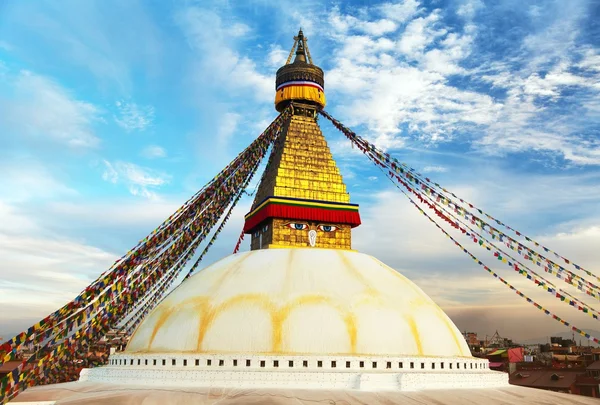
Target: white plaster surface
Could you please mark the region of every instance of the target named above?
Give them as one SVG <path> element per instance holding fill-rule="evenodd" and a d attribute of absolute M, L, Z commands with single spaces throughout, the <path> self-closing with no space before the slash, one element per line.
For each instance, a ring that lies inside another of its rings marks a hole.
<path fill-rule="evenodd" d="M 57 405 L 115 405 L 162 405 L 169 404 L 246 405 L 250 404 L 273 405 L 306 405 L 323 404 L 356 405 L 389 405 L 393 404 L 412 405 L 589 405 L 598 405 L 598 399 L 516 386 L 481 389 L 448 389 L 413 391 L 364 391 L 337 389 L 326 390 L 259 388 L 248 389 L 244 388 L 162 387 L 111 384 L 87 382 L 75 382 L 30 388 L 20 395 L 12 402 L 21 404 L 33 401 L 48 400 L 55 400 Z"/>
<path fill-rule="evenodd" d="M 110 357 L 108 366 L 81 370 L 80 382 L 175 387 L 262 388 L 339 389 L 378 391 L 412 391 L 425 389 L 501 387 L 508 385 L 508 374 L 490 370 L 486 359 L 462 357 L 451 358 L 447 357 L 333 356 L 287 356 L 239 354 L 235 355 L 221 354 L 149 354 L 119 353 Z"/>
<path fill-rule="evenodd" d="M 307 248 L 303 249 L 274 249 L 245 252 L 229 256 L 201 271 L 172 292 L 143 322 L 132 337 L 126 351 L 140 353 L 194 352 L 296 354 L 458 356 L 470 356 L 470 351 L 460 332 L 444 312 L 416 285 L 396 271 L 370 256 L 352 251 Z"/>

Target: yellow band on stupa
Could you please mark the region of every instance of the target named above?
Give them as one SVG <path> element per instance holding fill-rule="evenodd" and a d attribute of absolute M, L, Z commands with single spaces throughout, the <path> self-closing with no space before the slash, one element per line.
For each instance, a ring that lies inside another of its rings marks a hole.
<path fill-rule="evenodd" d="M 282 84 L 277 90 L 275 100 L 276 105 L 283 101 L 294 100 L 302 100 L 314 102 L 325 108 L 326 102 L 325 95 L 323 89 L 318 84 L 310 82 L 301 82 L 296 81 Z"/>

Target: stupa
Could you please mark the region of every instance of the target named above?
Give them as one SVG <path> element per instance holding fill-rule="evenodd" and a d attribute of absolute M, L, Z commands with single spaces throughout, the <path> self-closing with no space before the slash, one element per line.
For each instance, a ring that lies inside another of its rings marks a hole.
<path fill-rule="evenodd" d="M 373 257 L 352 250 L 352 229 L 361 223 L 358 205 L 353 204 L 317 121 L 317 110 L 325 106 L 323 71 L 312 63 L 306 40 L 301 30 L 286 64 L 277 71 L 275 106 L 279 112 L 290 105 L 294 113 L 272 151 L 250 212 L 245 216 L 245 232 L 251 235 L 251 251 L 231 255 L 199 271 L 168 295 L 135 331 L 124 351 L 111 355 L 107 366 L 82 370 L 79 382 L 36 387 L 23 392 L 13 403 L 45 401 L 49 404 L 104 403 L 150 404 L 185 403 L 310 403 L 324 401 L 350 403 L 472 403 L 555 404 L 592 403 L 588 399 L 508 385 L 508 374 L 489 370 L 487 360 L 472 357 L 464 338 L 449 317 L 413 282 Z"/>

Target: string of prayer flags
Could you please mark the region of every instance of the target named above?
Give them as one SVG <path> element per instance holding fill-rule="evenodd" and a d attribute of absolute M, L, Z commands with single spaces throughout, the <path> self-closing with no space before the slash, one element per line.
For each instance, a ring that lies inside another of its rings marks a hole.
<path fill-rule="evenodd" d="M 483 229 L 486 225 L 491 228 L 503 238 L 509 236 L 488 224 L 467 211 L 456 203 L 452 201 L 448 194 L 460 201 L 464 205 L 497 223 L 498 225 L 503 226 L 525 240 L 563 260 L 567 264 L 571 264 L 576 270 L 581 271 L 600 282 L 600 277 L 597 275 L 557 253 L 485 212 L 471 203 L 468 202 L 419 173 L 414 169 L 387 154 L 354 133 L 326 112 L 321 109 L 320 114 L 330 120 L 336 128 L 342 132 L 363 152 L 370 152 L 379 158 L 380 161 L 392 168 L 395 172 L 404 176 L 411 182 L 417 185 L 423 185 L 431 195 L 440 197 L 440 202 L 446 205 L 454 205 L 459 214 L 463 212 L 473 215 L 477 226 Z M 543 261 L 547 261 L 565 271 L 563 267 L 553 262 L 548 258 L 540 256 Z M 533 253 L 536 252 L 512 238 L 511 239 L 514 243 L 518 243 L 521 247 L 529 250 Z M 382 165 L 379 161 L 377 164 Z M 594 288 L 598 289 L 597 285 Z"/>

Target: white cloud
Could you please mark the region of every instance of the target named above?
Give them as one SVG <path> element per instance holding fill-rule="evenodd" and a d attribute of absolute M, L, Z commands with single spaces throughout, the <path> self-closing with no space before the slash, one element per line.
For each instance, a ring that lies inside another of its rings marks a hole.
<path fill-rule="evenodd" d="M 217 142 L 222 145 L 228 145 L 231 139 L 235 134 L 239 123 L 241 118 L 240 114 L 230 112 L 225 114 L 220 121 L 220 125 L 218 129 L 217 136 Z"/>
<path fill-rule="evenodd" d="M 49 78 L 27 71 L 22 71 L 14 77 L 5 74 L 6 85 L 12 90 L 12 97 L 5 95 L 0 98 L 0 108 L 3 112 L 0 116 L 0 127 L 5 127 L 0 136 L 9 136 L 14 137 L 25 136 L 40 139 L 48 139 L 73 148 L 92 148 L 97 146 L 100 141 L 94 133 L 93 125 L 101 120 L 100 110 L 91 103 L 78 100 L 67 90 Z"/>
<path fill-rule="evenodd" d="M 0 180 L 0 255 L 2 262 L 0 269 L 0 304 L 4 310 L 0 312 L 0 336 L 19 332 L 70 300 L 103 271 L 111 265 L 118 256 L 91 245 L 81 238 L 69 237 L 65 235 L 65 224 L 69 225 L 68 216 L 58 227 L 60 231 L 56 232 L 43 225 L 40 220 L 51 219 L 39 212 L 54 202 L 32 204 L 43 198 L 57 198 L 67 196 L 71 199 L 78 196 L 71 189 L 52 177 L 38 165 L 30 163 L 29 167 L 24 166 L 22 171 L 7 172 L 2 167 L 2 172 L 8 174 Z M 12 176 L 13 183 L 7 182 L 7 176 Z M 11 187 L 9 193 L 5 187 Z"/>
<path fill-rule="evenodd" d="M 63 184 L 56 176 L 52 174 L 51 169 L 35 159 L 25 158 L 12 158 L 0 162 L 0 171 L 3 175 L 0 178 L 0 200 L 7 202 L 18 203 L 32 199 L 39 200 L 50 200 L 66 196 L 70 198 L 79 194 L 76 190 Z"/>
<path fill-rule="evenodd" d="M 427 166 L 422 169 L 422 172 L 425 173 L 444 173 L 448 171 L 448 168 L 443 166 L 436 165 L 434 166 Z"/>
<path fill-rule="evenodd" d="M 19 3 L 9 9 L 3 9 L 4 18 L 8 21 L 21 21 L 3 38 L 25 49 L 27 43 L 37 44 L 39 50 L 29 53 L 29 61 L 35 66 L 44 66 L 49 58 L 57 58 L 68 72 L 78 72 L 77 75 L 91 73 L 95 80 L 87 86 L 98 86 L 100 92 L 115 91 L 123 96 L 130 95 L 134 86 L 132 72 L 135 68 L 150 74 L 156 73 L 164 62 L 164 50 L 160 27 L 154 23 L 153 18 L 147 7 L 138 1 L 110 4 L 103 2 L 95 2 L 91 4 L 83 2 L 74 2 L 66 8 L 57 3 L 47 2 L 33 8 L 26 4 Z M 136 16 L 133 20 L 123 16 Z"/>
<path fill-rule="evenodd" d="M 272 46 L 267 57 L 267 62 L 270 67 L 278 68 L 284 65 L 286 61 L 289 54 L 289 51 L 284 50 L 281 46 L 277 45 L 276 46 Z"/>
<path fill-rule="evenodd" d="M 147 158 L 148 159 L 163 158 L 167 156 L 167 153 L 165 149 L 159 146 L 155 145 L 149 145 L 143 149 L 141 153 L 143 157 Z"/>
<path fill-rule="evenodd" d="M 246 56 L 242 56 L 235 48 L 239 30 L 231 30 L 229 21 L 223 21 L 222 17 L 214 12 L 196 7 L 187 7 L 177 14 L 176 20 L 186 37 L 191 48 L 197 52 L 198 59 L 195 77 L 197 81 L 201 83 L 203 93 L 207 85 L 217 85 L 235 94 L 253 95 L 256 100 L 263 101 L 270 101 L 273 96 L 273 78 L 259 72 L 255 62 Z M 206 72 L 211 72 L 207 76 Z"/>
<path fill-rule="evenodd" d="M 233 37 L 242 37 L 247 34 L 251 31 L 250 27 L 247 25 L 242 23 L 236 22 L 227 28 L 227 33 Z"/>
<path fill-rule="evenodd" d="M 473 19 L 477 12 L 479 10 L 485 7 L 484 3 L 480 0 L 463 0 L 462 4 L 457 8 L 457 14 L 462 17 L 470 20 Z"/>
<path fill-rule="evenodd" d="M 134 131 L 143 131 L 152 125 L 154 117 L 154 108 L 151 106 L 140 106 L 135 103 L 129 103 L 121 101 L 117 101 L 116 106 L 118 110 L 118 117 L 115 117 L 116 123 L 127 131 L 129 132 Z"/>
<path fill-rule="evenodd" d="M 379 6 L 378 7 L 381 12 L 388 18 L 393 20 L 401 24 L 405 23 L 417 14 L 419 10 L 420 3 L 415 0 L 405 0 L 405 1 L 393 3 L 385 3 Z"/>
<path fill-rule="evenodd" d="M 105 169 L 102 175 L 103 180 L 107 181 L 114 184 L 117 183 L 119 176 L 117 172 L 111 163 L 105 160 L 103 162 L 105 166 Z"/>
<path fill-rule="evenodd" d="M 6 310 L 0 311 L 0 323 L 3 333 L 18 332 L 71 300 L 96 277 L 110 266 L 118 256 L 81 242 L 57 237 L 44 237 L 37 235 L 22 235 L 8 234 L 3 229 L 0 233 L 0 254 L 3 259 L 3 265 L 0 269 L 0 305 Z"/>
<path fill-rule="evenodd" d="M 440 19 L 439 10 L 435 10 L 426 17 L 420 17 L 413 20 L 408 24 L 403 33 L 398 44 L 399 50 L 411 59 L 416 59 L 422 54 L 424 49 L 438 38 L 445 35 L 448 31 L 445 29 L 434 29 Z"/>
<path fill-rule="evenodd" d="M 142 167 L 132 163 L 119 161 L 112 163 L 105 160 L 103 161 L 105 168 L 102 177 L 104 180 L 115 184 L 121 182 L 126 184 L 131 194 L 141 196 L 146 198 L 155 199 L 157 196 L 152 190 L 166 184 L 170 181 L 170 176 L 164 173 L 147 168 Z"/>
<path fill-rule="evenodd" d="M 373 21 L 368 21 L 362 20 L 350 15 L 343 15 L 339 13 L 339 10 L 336 6 L 329 15 L 329 22 L 339 34 L 344 34 L 350 31 L 356 31 L 377 37 L 383 35 L 397 31 L 398 26 L 397 22 L 386 18 Z"/>
<path fill-rule="evenodd" d="M 600 51 L 593 49 L 583 49 L 583 57 L 581 61 L 577 65 L 577 67 L 588 70 L 592 70 L 600 73 Z"/>

